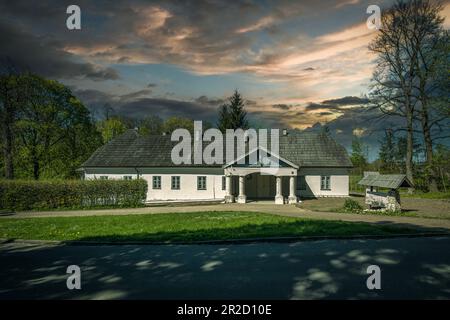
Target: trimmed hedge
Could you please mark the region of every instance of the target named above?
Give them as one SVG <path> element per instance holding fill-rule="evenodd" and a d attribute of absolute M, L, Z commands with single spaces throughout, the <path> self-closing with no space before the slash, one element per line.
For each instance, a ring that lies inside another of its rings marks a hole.
<path fill-rule="evenodd" d="M 0 209 L 6 209 L 19 211 L 28 210 L 61 209 L 65 208 L 74 209 L 90 208 L 107 206 L 108 207 L 135 207 L 142 206 L 146 198 L 147 188 L 147 182 L 141 178 L 136 180 L 63 180 L 41 181 L 0 180 Z"/>

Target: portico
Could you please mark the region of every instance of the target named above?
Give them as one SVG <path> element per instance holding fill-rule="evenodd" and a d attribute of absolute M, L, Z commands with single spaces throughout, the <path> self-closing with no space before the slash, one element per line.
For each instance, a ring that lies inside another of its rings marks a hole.
<path fill-rule="evenodd" d="M 298 170 L 298 166 L 285 159 L 283 159 L 277 156 L 273 162 L 273 155 L 270 162 L 265 159 L 254 164 L 250 164 L 247 162 L 241 163 L 237 160 L 224 166 L 224 173 L 226 177 L 226 192 L 225 201 L 228 203 L 234 202 L 241 203 L 246 203 L 250 193 L 258 198 L 273 198 L 276 204 L 293 204 L 298 202 L 298 198 L 296 194 L 296 179 Z M 289 192 L 286 196 L 283 187 L 283 180 L 288 180 L 288 188 Z M 238 179 L 238 183 L 234 182 Z"/>

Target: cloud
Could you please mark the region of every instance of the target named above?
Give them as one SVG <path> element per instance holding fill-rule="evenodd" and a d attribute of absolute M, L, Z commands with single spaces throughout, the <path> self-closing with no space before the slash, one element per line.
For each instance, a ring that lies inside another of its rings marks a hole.
<path fill-rule="evenodd" d="M 130 100 L 140 98 L 144 96 L 147 96 L 152 93 L 152 90 L 150 89 L 143 89 L 137 91 L 122 95 L 120 97 L 121 100 Z"/>
<path fill-rule="evenodd" d="M 271 108 L 283 110 L 287 110 L 291 109 L 292 106 L 285 104 L 276 104 L 271 106 L 273 107 Z"/>
<path fill-rule="evenodd" d="M 346 96 L 344 97 L 335 99 L 331 99 L 322 101 L 323 104 L 327 104 L 340 106 L 353 105 L 364 105 L 370 103 L 369 99 L 365 98 L 361 98 L 354 96 Z"/>
<path fill-rule="evenodd" d="M 28 32 L 15 28 L 0 21 L 0 49 L 0 57 L 9 59 L 15 64 L 24 69 L 52 78 L 78 78 L 82 79 L 87 78 L 94 81 L 119 79 L 119 75 L 114 69 L 97 64 L 82 61 L 72 54 L 66 52 L 61 49 L 61 42 L 41 39 Z"/>

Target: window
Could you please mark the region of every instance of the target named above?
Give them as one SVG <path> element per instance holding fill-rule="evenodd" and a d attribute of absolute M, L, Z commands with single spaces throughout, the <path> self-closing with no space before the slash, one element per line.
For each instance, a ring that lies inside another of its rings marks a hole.
<path fill-rule="evenodd" d="M 171 179 L 171 189 L 174 190 L 179 190 L 180 188 L 180 176 L 172 176 Z"/>
<path fill-rule="evenodd" d="M 298 176 L 297 179 L 297 190 L 306 190 L 306 181 L 305 176 Z"/>
<path fill-rule="evenodd" d="M 222 190 L 226 190 L 226 177 L 224 176 L 222 176 Z"/>
<path fill-rule="evenodd" d="M 100 180 L 108 180 L 108 176 L 100 176 Z"/>
<path fill-rule="evenodd" d="M 123 176 L 123 179 L 126 180 L 132 180 L 132 176 Z"/>
<path fill-rule="evenodd" d="M 161 176 L 153 176 L 152 181 L 152 188 L 155 189 L 161 189 Z"/>
<path fill-rule="evenodd" d="M 206 176 L 198 176 L 197 179 L 197 189 L 200 190 L 206 190 Z"/>
<path fill-rule="evenodd" d="M 321 176 L 321 190 L 331 190 L 330 185 L 330 176 Z"/>

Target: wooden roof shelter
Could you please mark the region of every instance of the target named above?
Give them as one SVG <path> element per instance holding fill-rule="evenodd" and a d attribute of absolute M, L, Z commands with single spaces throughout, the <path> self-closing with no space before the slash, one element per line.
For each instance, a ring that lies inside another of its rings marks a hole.
<path fill-rule="evenodd" d="M 377 187 L 393 189 L 397 189 L 401 187 L 413 187 L 413 185 L 406 176 L 405 174 L 385 174 L 371 173 L 366 175 L 363 179 L 358 182 L 359 185 L 361 185 L 373 187 Z"/>

